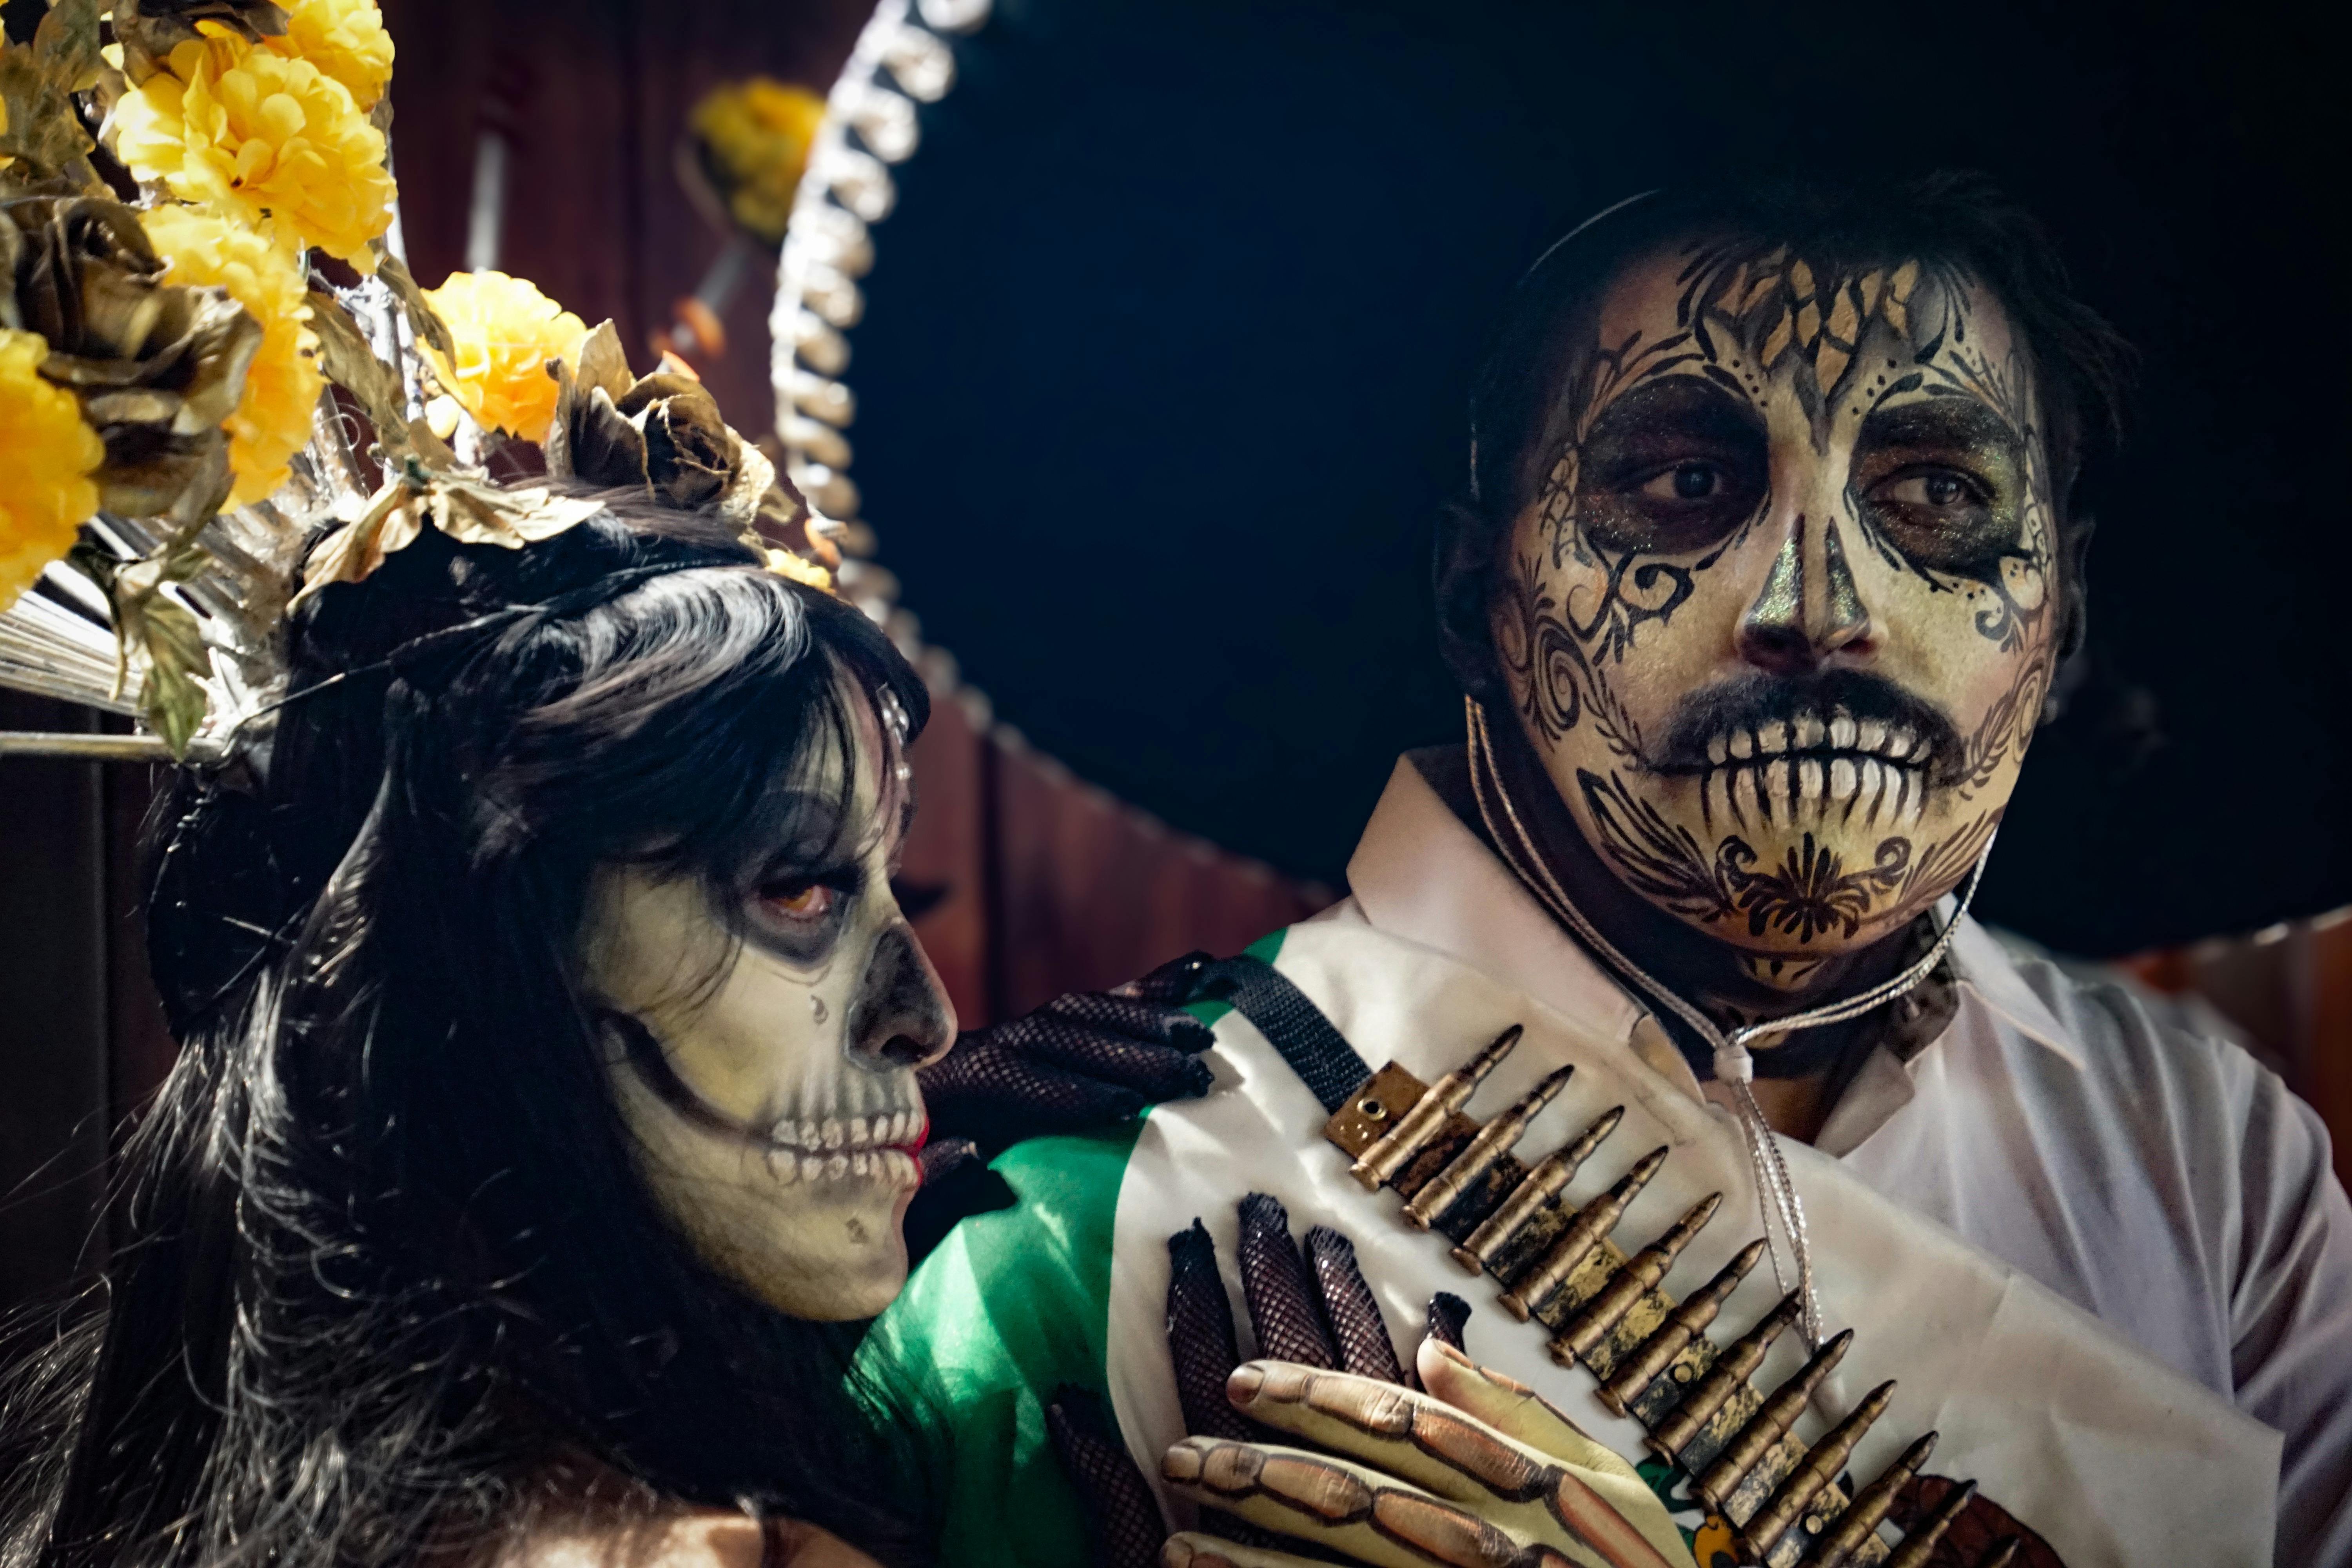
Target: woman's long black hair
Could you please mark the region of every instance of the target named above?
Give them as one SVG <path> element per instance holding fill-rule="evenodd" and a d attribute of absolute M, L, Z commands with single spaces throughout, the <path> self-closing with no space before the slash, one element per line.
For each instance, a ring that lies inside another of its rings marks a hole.
<path fill-rule="evenodd" d="M 704 1268 L 637 1182 L 572 952 L 590 871 L 600 860 L 646 859 L 725 885 L 784 836 L 824 752 L 847 758 L 858 705 L 890 693 L 916 729 L 929 711 L 923 687 L 877 628 L 850 606 L 763 572 L 716 521 L 614 500 L 589 522 L 520 551 L 453 544 L 431 530 L 362 584 L 330 587 L 295 617 L 291 689 L 262 764 L 243 778 L 180 777 L 151 824 L 150 949 L 181 1057 L 130 1143 L 103 1282 L 17 1363 L 0 1407 L 0 1564 L 12 1568 L 111 1564 L 375 1564 L 485 1546 L 555 1473 L 614 1467 L 661 1494 L 804 1518 L 892 1559 L 909 1551 L 891 1509 L 894 1452 L 847 1383 L 855 1330 L 786 1319 Z"/>

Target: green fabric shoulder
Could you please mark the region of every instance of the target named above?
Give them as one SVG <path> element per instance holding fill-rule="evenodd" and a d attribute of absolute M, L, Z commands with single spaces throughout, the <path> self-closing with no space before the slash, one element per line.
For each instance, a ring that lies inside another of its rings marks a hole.
<path fill-rule="evenodd" d="M 964 1218 L 929 1256 L 861 1346 L 857 1372 L 881 1394 L 884 1406 L 916 1421 L 924 1492 L 941 1522 L 942 1557 L 962 1568 L 1070 1568 L 1089 1559 L 1081 1505 L 1055 1457 L 1043 1412 L 1055 1387 L 1066 1383 L 1101 1393 L 1106 1387 L 1107 1327 L 1118 1206 L 1125 1169 L 1145 1122 L 1140 1120 L 1086 1135 L 1044 1138 L 1017 1144 L 992 1163 L 1019 1200 L 1013 1208 Z M 1232 1008 L 1223 1001 L 1203 1000 L 1188 1008 L 1212 1028 Z M 1246 950 L 1263 962 L 1273 963 L 1285 935 L 1277 930 Z"/>
<path fill-rule="evenodd" d="M 1013 1208 L 963 1219 L 924 1263 L 860 1349 L 859 1369 L 919 1421 L 929 1493 L 942 1511 L 945 1557 L 961 1568 L 1068 1568 L 1089 1559 L 1080 1506 L 1054 1454 L 1043 1410 L 1055 1386 L 1066 1383 L 1098 1391 L 1105 1387 L 1106 1331 L 1115 1216 L 1124 1168 L 1143 1123 L 1137 1121 L 1086 1136 L 1038 1139 L 1014 1146 L 992 1163 L 1020 1200 Z"/>

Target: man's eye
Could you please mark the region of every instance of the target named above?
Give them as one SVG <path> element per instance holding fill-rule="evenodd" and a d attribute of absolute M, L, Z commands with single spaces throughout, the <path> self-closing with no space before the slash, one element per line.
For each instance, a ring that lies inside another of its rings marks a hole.
<path fill-rule="evenodd" d="M 770 885 L 760 889 L 760 903 L 768 913 L 788 921 L 814 924 L 822 921 L 833 912 L 840 898 L 839 890 L 820 882 L 798 880 Z"/>
<path fill-rule="evenodd" d="M 1940 510 L 1983 504 L 1986 499 L 1979 489 L 1965 477 L 1951 471 L 1932 469 L 1898 478 L 1884 490 L 1885 500 L 1896 503 Z"/>
<path fill-rule="evenodd" d="M 1658 472 L 1641 487 L 1641 493 L 1647 498 L 1659 500 L 1700 500 L 1716 497 L 1724 487 L 1724 477 L 1720 468 L 1712 463 L 1687 460 Z"/>

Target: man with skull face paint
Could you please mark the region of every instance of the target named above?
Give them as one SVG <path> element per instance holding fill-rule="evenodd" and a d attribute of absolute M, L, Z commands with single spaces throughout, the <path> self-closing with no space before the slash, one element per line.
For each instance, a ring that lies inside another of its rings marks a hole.
<path fill-rule="evenodd" d="M 2129 994 L 2011 953 L 1966 917 L 1966 901 L 2082 622 L 2085 522 L 2069 506 L 2080 454 L 2117 379 L 2113 334 L 2073 300 L 2037 226 L 1978 182 L 1941 178 L 1881 193 L 1747 189 L 1626 203 L 1557 245 L 1522 284 L 1474 405 L 1473 488 L 1441 530 L 1437 579 L 1442 640 L 1467 697 L 1467 739 L 1402 760 L 1350 866 L 1348 901 L 1254 948 L 1340 1045 L 1335 1058 L 1291 1003 L 1219 1016 L 1218 1093 L 1160 1111 L 1118 1149 L 1032 1150 L 1013 1183 L 1097 1223 L 1102 1268 L 1041 1269 L 1007 1218 L 966 1226 L 934 1268 L 991 1300 L 1097 1291 L 1079 1351 L 1045 1358 L 978 1340 L 929 1268 L 884 1323 L 892 1344 L 953 1352 L 929 1379 L 962 1480 L 971 1449 L 997 1440 L 974 1390 L 1035 1398 L 1059 1382 L 1102 1386 L 1144 1471 L 1183 1430 L 1155 1320 L 1172 1286 L 1161 1240 L 1255 1190 L 1351 1236 L 1390 1328 L 1402 1331 L 1445 1278 L 1444 1247 L 1334 1177 L 1346 1118 L 1382 1110 L 1365 1075 L 1389 1059 L 1421 1084 L 1462 1083 L 1453 1106 L 1549 1150 L 1580 1217 L 1633 1204 L 1748 1216 L 1746 1231 L 1668 1247 L 1671 1298 L 1769 1257 L 1721 1309 L 1735 1333 L 1783 1293 L 1809 1344 L 1852 1323 L 1853 1356 L 1812 1401 L 1822 1423 L 1841 1421 L 1879 1375 L 1902 1385 L 1853 1463 L 1860 1485 L 1932 1426 L 1939 1472 L 1982 1481 L 1987 1516 L 2053 1561 L 2352 1562 L 2352 1218 L 2316 1119 L 2240 1050 L 2178 1033 Z M 1538 1357 L 1503 1323 L 1475 1350 L 1633 1454 L 1658 1436 Z M 1641 1124 L 1664 1163 L 1600 1156 L 1572 1134 L 1603 1110 L 1593 1131 Z M 1017 1519 L 971 1504 L 969 1535 L 1041 1539 L 1036 1479 Z M 1466 1219 L 1437 1204 L 1416 1216 L 1507 1283 Z M 1452 1074 L 1504 1025 L 1525 1026 L 1510 1057 Z M 1503 1307 L 1544 1315 L 1522 1272 Z M 1183 1481 L 1173 1506 L 1219 1498 Z"/>

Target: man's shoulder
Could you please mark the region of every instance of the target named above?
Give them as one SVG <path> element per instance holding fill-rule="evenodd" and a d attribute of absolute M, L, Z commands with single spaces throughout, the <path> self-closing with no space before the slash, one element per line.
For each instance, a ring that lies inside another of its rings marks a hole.
<path fill-rule="evenodd" d="M 2132 1160 L 2171 1194 L 2174 1204 L 2200 1210 L 2229 1237 L 2242 1225 L 2267 1228 L 2325 1201 L 2333 1166 L 2330 1135 L 2319 1118 L 2211 1007 L 2166 995 L 2105 966 L 2012 950 L 2014 973 L 2071 1038 L 2078 1069 L 2041 1072 L 2030 1091 L 2075 1128 L 2077 1151 L 2088 1159 L 2089 1144 Z"/>
<path fill-rule="evenodd" d="M 2226 1115 L 2241 1122 L 2265 1089 L 2283 1089 L 2276 1074 L 2250 1049 L 2247 1037 L 2217 1011 L 2195 999 L 2168 995 L 2108 965 L 2061 957 L 2005 935 L 2000 942 L 2013 975 L 2042 1006 L 2071 1047 L 2087 1089 L 2103 1097 L 2121 1096 L 2154 1114 Z"/>

